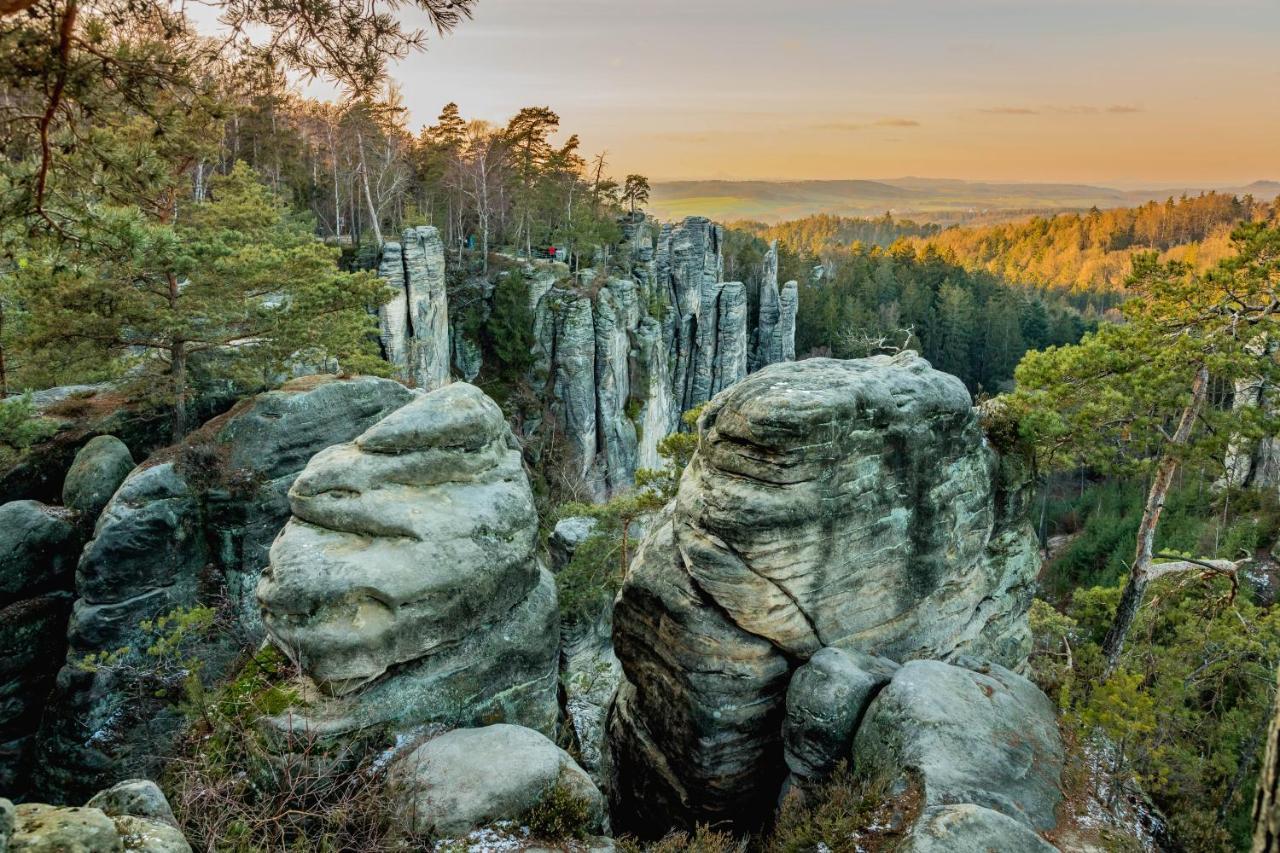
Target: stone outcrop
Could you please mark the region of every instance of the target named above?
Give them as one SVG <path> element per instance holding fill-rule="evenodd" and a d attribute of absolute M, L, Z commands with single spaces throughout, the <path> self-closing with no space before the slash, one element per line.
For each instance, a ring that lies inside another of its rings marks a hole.
<path fill-rule="evenodd" d="M 127 446 L 115 436 L 103 435 L 91 439 L 77 454 L 64 482 L 62 494 L 64 506 L 75 511 L 91 523 L 95 520 L 112 496 L 135 466 L 134 460 Z"/>
<path fill-rule="evenodd" d="M 131 780 L 98 794 L 83 807 L 68 807 L 29 803 L 13 806 L 8 800 L 0 799 L 0 853 L 101 853 L 190 853 L 191 848 L 178 828 L 169 805 L 156 785 L 147 780 Z"/>
<path fill-rule="evenodd" d="M 777 241 L 773 241 L 765 257 L 759 295 L 759 308 L 755 334 L 751 370 L 755 371 L 771 364 L 795 360 L 795 337 L 798 306 L 798 283 L 794 281 L 787 282 L 780 290 L 778 280 L 778 262 Z"/>
<path fill-rule="evenodd" d="M 782 735 L 787 690 L 793 671 L 829 645 L 898 660 L 977 654 L 1017 667 L 1025 658 L 1030 640 L 1025 617 L 1038 564 L 1033 532 L 1004 505 L 1018 501 L 1018 484 L 1001 482 L 1006 469 L 984 440 L 965 386 L 912 354 L 844 362 L 823 359 L 769 366 L 716 397 L 701 417 L 699 448 L 682 479 L 679 493 L 637 551 L 615 609 L 614 645 L 625 674 L 611 713 L 609 728 L 619 811 L 627 827 L 643 831 L 670 816 L 683 824 L 729 820 L 751 825 L 767 813 L 785 774 Z"/>
<path fill-rule="evenodd" d="M 380 334 L 384 356 L 396 369 L 398 377 L 426 390 L 433 390 L 447 384 L 450 378 L 451 335 L 449 330 L 444 247 L 438 231 L 433 225 L 405 229 L 401 243 L 387 243 L 383 247 L 378 274 L 388 283 L 394 294 L 379 310 Z"/>
<path fill-rule="evenodd" d="M 76 557 L 81 541 L 74 512 L 31 501 L 15 501 L 0 506 L 0 791 L 15 794 L 24 789 L 35 735 L 41 714 L 66 646 L 65 635 L 73 597 L 71 592 Z"/>
<path fill-rule="evenodd" d="M 283 716 L 276 724 L 340 734 L 386 723 L 400 730 L 435 721 L 464 726 L 504 720 L 550 733 L 556 718 L 557 609 L 554 582 L 537 558 L 537 517 L 518 447 L 498 407 L 475 387 L 460 382 L 422 396 L 378 423 L 353 440 L 316 454 L 288 492 L 293 515 L 277 539 L 257 592 L 268 634 L 328 698 Z"/>
<path fill-rule="evenodd" d="M 1268 435 L 1258 438 L 1234 437 L 1228 446 L 1224 464 L 1224 474 L 1218 487 L 1280 489 L 1280 438 Z M 1234 388 L 1233 411 L 1237 416 L 1273 418 L 1280 414 L 1280 393 L 1276 387 L 1274 372 L 1276 359 L 1280 357 L 1280 343 L 1259 340 L 1250 344 L 1249 349 L 1267 369 L 1256 376 L 1237 380 Z"/>
<path fill-rule="evenodd" d="M 866 710 L 879 691 L 891 680 L 898 668 L 895 662 L 859 652 L 829 646 L 820 650 L 792 675 L 786 695 L 786 715 L 782 731 L 785 760 L 796 781 L 803 784 L 822 781 L 829 777 L 840 761 L 847 758 L 855 734 Z"/>
<path fill-rule="evenodd" d="M 1055 853 L 1058 849 L 1047 842 L 1024 824 L 999 812 L 978 806 L 967 804 L 926 808 L 914 824 L 901 847 L 894 848 L 901 853 L 1003 853 Z"/>
<path fill-rule="evenodd" d="M 1056 811 L 1062 799 L 1061 784 L 1064 756 L 1053 703 L 1030 681 L 998 665 L 961 658 L 962 667 L 935 661 L 913 661 L 904 665 L 872 703 L 853 743 L 853 762 L 860 770 L 886 774 L 904 788 L 910 778 L 922 786 L 925 807 L 972 805 L 999 812 L 1040 833 L 1056 827 Z"/>
<path fill-rule="evenodd" d="M 134 700 L 127 670 L 148 668 L 143 654 L 149 635 L 139 624 L 176 609 L 214 605 L 222 614 L 223 628 L 192 652 L 205 662 L 205 675 L 216 679 L 244 645 L 259 642 L 263 634 L 253 593 L 273 539 L 289 516 L 288 489 L 309 459 L 323 448 L 349 440 L 411 399 L 413 394 L 398 383 L 385 379 L 310 377 L 253 398 L 206 425 L 180 445 L 147 461 L 128 476 L 103 512 L 77 566 L 75 606 L 68 631 L 69 649 L 41 728 L 34 784 L 39 794 L 56 802 L 74 801 L 128 774 L 135 763 L 159 753 L 183 722 L 176 709 L 158 711 Z M 123 666 L 80 666 L 86 657 L 130 649 Z"/>
<path fill-rule="evenodd" d="M 746 377 L 752 363 L 794 359 L 795 288 L 777 293 L 776 274 L 769 308 L 758 319 L 768 327 L 754 332 L 747 287 L 739 282 L 724 282 L 723 228 L 695 216 L 679 224 L 663 226 L 656 235 L 641 215 L 622 220 L 624 237 L 603 280 L 592 272 L 570 281 L 565 268 L 552 265 L 533 274 L 529 292 L 536 340 L 534 384 L 548 386 L 551 406 L 580 477 L 594 497 L 603 498 L 632 487 L 636 468 L 659 468 L 658 443 L 681 427 L 681 414 L 708 401 L 712 396 Z"/>
<path fill-rule="evenodd" d="M 604 798 L 591 780 L 566 752 L 537 731 L 511 725 L 500 724 L 474 729 L 458 729 L 433 738 L 393 764 L 388 774 L 405 820 L 418 832 L 433 833 L 438 837 L 458 837 L 494 822 L 516 820 L 553 793 L 582 802 L 589 817 L 588 832 L 604 832 L 608 825 Z"/>

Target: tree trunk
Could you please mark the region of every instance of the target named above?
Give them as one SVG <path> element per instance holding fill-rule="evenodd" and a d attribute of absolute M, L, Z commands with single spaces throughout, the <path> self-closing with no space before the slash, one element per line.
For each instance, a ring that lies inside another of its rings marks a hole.
<path fill-rule="evenodd" d="M 178 339 L 173 344 L 170 350 L 171 360 L 170 374 L 173 403 L 171 426 L 171 439 L 175 444 L 187 434 L 187 393 L 186 380 L 187 356 L 184 340 Z"/>
<path fill-rule="evenodd" d="M 1106 661 L 1105 676 L 1109 677 L 1116 669 L 1125 641 L 1140 608 L 1150 579 L 1156 533 L 1168 493 L 1179 465 L 1177 450 L 1188 443 L 1197 420 L 1207 398 L 1209 383 L 1208 366 L 1201 365 L 1197 369 L 1192 385 L 1192 397 L 1183 413 L 1177 429 L 1165 448 L 1155 472 L 1138 532 L 1135 558 L 1113 622 L 1103 642 L 1103 651 Z"/>
<path fill-rule="evenodd" d="M 369 211 L 371 226 L 373 230 L 376 244 L 379 249 L 383 246 L 383 239 L 377 209 L 374 203 L 370 186 L 362 135 L 357 132 L 357 146 L 363 191 Z"/>
<path fill-rule="evenodd" d="M 1254 826 L 1253 853 L 1280 853 L 1280 707 L 1278 707 L 1269 727 L 1266 750 L 1253 809 Z"/>

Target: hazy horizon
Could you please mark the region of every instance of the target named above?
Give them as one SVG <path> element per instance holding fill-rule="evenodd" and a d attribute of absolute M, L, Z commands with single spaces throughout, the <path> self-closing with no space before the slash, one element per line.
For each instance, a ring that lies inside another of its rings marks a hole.
<path fill-rule="evenodd" d="M 653 180 L 889 180 L 906 176 L 1000 182 L 1085 184 L 1122 188 L 1241 185 L 1280 178 L 1280 110 L 1273 107 L 1280 71 L 1273 44 L 1280 33 L 1280 5 L 1269 0 L 1116 0 L 922 0 L 907 7 L 889 0 L 796 0 L 784 6 L 752 0 L 658 0 L 642 5 L 599 0 L 479 0 L 475 18 L 392 68 L 415 128 L 432 122 L 445 102 L 457 101 L 466 116 L 501 123 L 523 105 L 549 105 L 562 116 L 564 129 L 580 134 L 585 152 L 608 150 L 612 173 L 643 172 Z"/>

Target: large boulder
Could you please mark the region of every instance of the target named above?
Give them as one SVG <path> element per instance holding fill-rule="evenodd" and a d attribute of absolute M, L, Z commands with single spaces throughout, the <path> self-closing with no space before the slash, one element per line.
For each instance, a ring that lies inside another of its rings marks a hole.
<path fill-rule="evenodd" d="M 963 383 L 909 354 L 850 361 L 819 359 L 769 366 L 717 396 L 702 414 L 698 449 L 682 478 L 678 495 L 639 549 L 624 583 L 615 614 L 614 645 L 626 675 L 609 721 L 620 815 L 642 830 L 669 815 L 686 824 L 732 820 L 753 825 L 766 813 L 785 773 L 781 733 L 791 672 L 825 647 L 835 646 L 897 660 L 947 657 L 971 651 L 1015 667 L 1024 661 L 1030 639 L 1025 617 L 1038 564 L 1034 534 L 1018 513 L 1006 510 L 1018 493 L 983 434 Z"/>
<path fill-rule="evenodd" d="M 898 853 L 1056 853 L 1057 848 L 1047 842 L 1024 824 L 999 812 L 979 806 L 965 804 L 927 808 L 915 822 Z"/>
<path fill-rule="evenodd" d="M 17 806 L 12 815 L 12 835 L 8 840 L 10 853 L 157 853 L 190 853 L 191 848 L 177 827 L 169 805 L 154 783 L 144 780 L 130 780 L 96 796 L 83 807 L 68 807 L 31 803 Z M 4 853 L 4 828 L 0 825 L 0 853 Z M 0 801 L 0 813 L 6 801 Z"/>
<path fill-rule="evenodd" d="M 134 467 L 135 463 L 129 449 L 120 439 L 110 435 L 102 435 L 92 439 L 77 453 L 64 481 L 62 494 L 64 506 L 75 510 L 91 522 L 96 518 Z"/>
<path fill-rule="evenodd" d="M 74 512 L 25 500 L 0 505 L 0 791 L 16 794 L 25 788 L 34 735 L 66 647 L 66 628 L 71 609 L 75 558 L 81 543 Z"/>
<path fill-rule="evenodd" d="M 75 528 L 73 514 L 63 509 L 49 506 L 30 500 L 19 500 L 0 505 L 0 606 L 44 592 L 67 588 L 73 571 L 80 544 Z"/>
<path fill-rule="evenodd" d="M 806 664 L 795 671 L 788 686 L 783 734 L 785 760 L 792 773 L 799 781 L 814 782 L 828 778 L 841 760 L 848 758 L 854 734 L 867 708 L 876 695 L 892 678 L 898 667 L 894 662 L 855 651 L 826 647 L 817 652 Z"/>
<path fill-rule="evenodd" d="M 223 675 L 243 649 L 260 643 L 264 635 L 253 594 L 271 542 L 289 517 L 288 488 L 311 457 L 329 446 L 347 441 L 413 398 L 413 393 L 395 381 L 373 378 L 307 377 L 247 400 L 202 427 L 177 446 L 157 454 L 132 471 L 105 508 L 81 556 L 76 575 L 76 601 L 68 631 L 69 648 L 38 737 L 40 759 L 33 774 L 36 793 L 54 802 L 74 802 L 124 777 L 151 771 L 184 723 L 180 712 L 135 698 L 181 686 L 143 683 L 154 664 L 144 652 L 155 637 L 141 624 L 164 614 L 206 605 L 219 611 L 220 627 L 183 651 L 202 660 L 202 673 L 211 680 Z"/>
<path fill-rule="evenodd" d="M 998 665 L 962 660 L 970 668 L 923 660 L 906 663 L 872 703 L 854 740 L 853 757 L 855 767 L 873 773 L 886 773 L 905 784 L 909 778 L 921 783 L 926 807 L 970 804 L 997 811 L 1040 833 L 1056 827 L 1056 811 L 1062 799 L 1061 787 L 1064 753 L 1052 702 L 1028 680 Z"/>
<path fill-rule="evenodd" d="M 570 756 L 541 733 L 517 726 L 500 724 L 475 729 L 457 729 L 430 740 L 394 763 L 388 774 L 401 809 L 416 831 L 454 838 L 497 821 L 516 820 L 552 795 L 582 801 L 589 824 L 579 829 L 595 834 L 607 830 L 607 817 L 603 795 Z"/>
<path fill-rule="evenodd" d="M 476 387 L 459 382 L 423 396 L 368 429 L 354 441 L 317 454 L 289 491 L 293 515 L 276 541 L 257 592 L 269 636 L 331 700 L 283 717 L 282 725 L 317 727 L 336 733 L 385 724 L 406 727 L 431 722 L 471 725 L 503 720 L 550 732 L 556 717 L 557 612 L 554 582 L 537 558 L 537 517 L 519 449 L 498 407 Z"/>

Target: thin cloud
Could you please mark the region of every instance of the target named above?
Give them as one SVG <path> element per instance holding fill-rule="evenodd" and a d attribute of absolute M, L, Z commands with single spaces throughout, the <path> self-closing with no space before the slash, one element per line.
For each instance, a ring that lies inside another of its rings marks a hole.
<path fill-rule="evenodd" d="M 1013 106 L 1001 106 L 977 109 L 979 113 L 1000 115 L 1019 116 L 1039 115 L 1045 112 L 1054 114 L 1071 115 L 1130 114 L 1145 112 L 1142 107 L 1124 104 L 1117 104 L 1104 107 L 1086 104 L 1072 104 L 1068 105 L 1047 105 L 1040 108 Z"/>
<path fill-rule="evenodd" d="M 893 117 L 885 117 L 869 123 L 845 121 L 826 122 L 810 126 L 815 130 L 831 132 L 855 132 L 877 127 L 898 128 L 912 128 L 921 126 L 919 121 L 913 119 Z"/>

